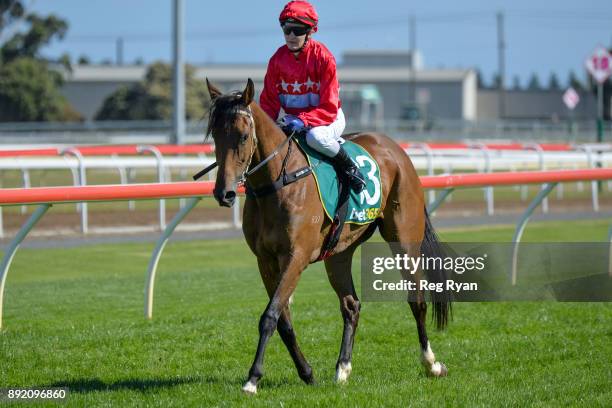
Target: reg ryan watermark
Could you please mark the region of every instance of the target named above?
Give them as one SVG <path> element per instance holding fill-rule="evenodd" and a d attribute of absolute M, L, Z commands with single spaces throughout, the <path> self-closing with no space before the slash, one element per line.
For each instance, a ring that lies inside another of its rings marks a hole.
<path fill-rule="evenodd" d="M 520 244 L 517 251 L 512 243 L 442 243 L 436 254 L 419 253 L 413 256 L 403 253 L 392 254 L 387 243 L 366 243 L 362 246 L 361 267 L 361 283 L 362 301 L 404 301 L 417 298 L 418 294 L 434 295 L 441 300 L 440 293 L 455 301 L 525 301 L 542 300 L 565 301 L 612 301 L 612 272 L 610 268 L 610 245 L 604 242 L 591 243 L 530 243 Z M 515 261 L 516 284 L 512 285 L 510 277 L 513 267 L 513 257 Z"/>

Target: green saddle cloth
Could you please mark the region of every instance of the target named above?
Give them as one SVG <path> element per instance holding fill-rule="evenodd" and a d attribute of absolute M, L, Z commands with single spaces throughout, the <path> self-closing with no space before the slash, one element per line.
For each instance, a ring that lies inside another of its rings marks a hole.
<path fill-rule="evenodd" d="M 366 224 L 373 222 L 378 217 L 380 210 L 382 191 L 379 168 L 377 163 L 365 149 L 356 143 L 346 141 L 342 146 L 357 165 L 366 181 L 366 188 L 361 193 L 357 194 L 351 190 L 345 223 Z M 298 135 L 296 140 L 300 148 L 304 152 L 311 167 L 317 184 L 320 198 L 326 214 L 332 221 L 337 209 L 339 198 L 338 179 L 334 168 L 325 157 L 307 145 L 304 135 Z"/>

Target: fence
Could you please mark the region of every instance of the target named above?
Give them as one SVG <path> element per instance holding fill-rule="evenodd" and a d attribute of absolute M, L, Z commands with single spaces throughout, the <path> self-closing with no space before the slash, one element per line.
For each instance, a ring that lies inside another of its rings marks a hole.
<path fill-rule="evenodd" d="M 214 145 L 197 144 L 193 145 L 121 145 L 58 147 L 0 150 L 0 170 L 16 170 L 22 172 L 23 188 L 30 188 L 30 171 L 37 169 L 65 169 L 72 171 L 73 185 L 87 185 L 87 171 L 94 169 L 116 169 L 122 184 L 128 184 L 133 170 L 143 168 L 157 168 L 158 183 L 170 181 L 170 170 L 206 167 L 214 161 L 209 155 L 214 152 Z M 536 169 L 543 170 L 553 167 L 577 168 L 582 167 L 592 168 L 612 161 L 612 145 L 605 144 L 573 145 L 561 143 L 447 143 L 401 143 L 402 147 L 408 152 L 417 168 L 426 170 L 428 175 L 433 175 L 438 171 L 449 174 L 457 170 L 473 170 L 479 172 L 492 172 L 498 170 Z M 81 218 L 81 232 L 87 234 L 89 230 L 87 203 L 77 205 Z M 486 187 L 484 194 L 487 214 L 494 215 L 494 200 L 493 187 Z M 599 193 L 596 182 L 591 184 L 592 205 L 596 212 L 599 208 Z M 159 200 L 159 227 L 163 230 L 166 224 L 165 201 Z M 233 224 L 237 226 L 241 222 L 237 205 L 233 215 Z M 2 212 L 0 207 L 0 238 L 4 236 Z M 524 185 L 520 191 L 522 201 L 527 198 L 527 190 Z M 434 202 L 436 193 L 430 190 L 428 202 Z M 560 185 L 557 191 L 558 198 L 562 198 L 564 189 Z M 548 212 L 548 202 L 546 198 L 542 204 L 543 211 Z M 134 210 L 134 202 L 130 200 L 129 209 Z M 167 155 L 192 155 L 188 156 L 171 156 Z M 181 208 L 186 204 L 181 200 Z M 143 155 L 138 159 L 135 155 Z"/>
<path fill-rule="evenodd" d="M 481 138 L 503 140 L 552 140 L 568 142 L 583 142 L 596 140 L 596 119 L 588 120 L 561 121 L 539 120 L 514 120 L 472 121 L 456 119 L 415 120 L 393 120 L 388 118 L 381 121 L 372 120 L 366 123 L 350 116 L 347 120 L 347 131 L 363 131 L 374 130 L 384 132 L 395 138 L 414 140 L 459 140 L 467 138 Z M 0 132 L 4 143 L 37 143 L 43 142 L 70 143 L 91 143 L 110 144 L 130 140 L 134 143 L 167 143 L 172 133 L 172 123 L 168 121 L 100 121 L 96 122 L 72 123 L 29 122 L 25 123 L 0 123 Z M 186 138 L 191 143 L 201 142 L 206 129 L 205 121 L 188 121 L 186 125 Z M 612 121 L 604 122 L 604 136 L 607 141 L 612 136 Z"/>
<path fill-rule="evenodd" d="M 166 243 L 177 226 L 204 196 L 210 196 L 214 187 L 214 182 L 178 182 L 178 183 L 65 187 L 56 187 L 21 189 L 4 189 L 0 197 L 0 205 L 39 204 L 37 208 L 9 245 L 0 264 L 0 329 L 2 325 L 3 296 L 6 278 L 12 260 L 20 244 L 37 222 L 53 204 L 58 203 L 175 198 L 190 198 L 187 205 L 177 214 L 161 235 L 149 262 L 145 292 L 145 317 L 152 318 L 154 286 L 157 265 Z M 535 209 L 559 182 L 598 180 L 612 180 L 612 168 L 599 169 L 571 170 L 535 172 L 513 172 L 482 174 L 462 174 L 442 176 L 423 176 L 421 180 L 424 188 L 443 189 L 443 194 L 433 203 L 428 206 L 429 212 L 434 212 L 443 201 L 455 188 L 468 187 L 481 187 L 494 185 L 535 184 L 545 183 L 545 186 L 530 204 L 517 223 L 513 240 L 514 246 L 511 280 L 516 283 L 516 262 L 518 255 L 518 244 L 529 218 Z"/>

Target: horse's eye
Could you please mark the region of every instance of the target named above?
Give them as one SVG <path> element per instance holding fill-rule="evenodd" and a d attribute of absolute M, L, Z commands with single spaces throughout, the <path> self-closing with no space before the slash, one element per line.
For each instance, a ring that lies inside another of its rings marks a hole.
<path fill-rule="evenodd" d="M 249 134 L 244 134 L 246 135 L 241 135 L 240 140 L 240 144 L 244 145 L 248 139 Z"/>

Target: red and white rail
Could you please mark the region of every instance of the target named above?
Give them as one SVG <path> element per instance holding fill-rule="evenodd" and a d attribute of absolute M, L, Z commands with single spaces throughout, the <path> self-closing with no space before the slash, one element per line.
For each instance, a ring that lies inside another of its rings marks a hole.
<path fill-rule="evenodd" d="M 153 290 L 157 265 L 164 247 L 175 228 L 196 205 L 201 198 L 212 194 L 213 182 L 181 182 L 177 183 L 59 187 L 16 189 L 0 189 L 0 206 L 9 205 L 38 204 L 38 207 L 21 229 L 5 251 L 0 268 L 0 329 L 2 324 L 3 293 L 7 274 L 12 260 L 20 244 L 37 222 L 53 204 L 59 203 L 101 201 L 178 198 L 190 198 L 188 204 L 180 211 L 166 228 L 158 241 L 149 263 L 145 300 L 145 314 L 147 318 L 152 318 Z M 515 249 L 513 264 L 512 282 L 516 282 L 516 257 L 521 236 L 529 217 L 537 206 L 555 186 L 559 182 L 577 181 L 612 180 L 612 168 L 598 169 L 546 171 L 540 172 L 514 172 L 475 174 L 461 174 L 442 176 L 425 176 L 420 179 L 425 188 L 444 189 L 445 194 L 441 194 L 438 202 L 431 204 L 429 210 L 433 211 L 454 188 L 522 184 L 545 184 L 545 188 L 541 190 L 519 221 L 514 235 Z"/>

